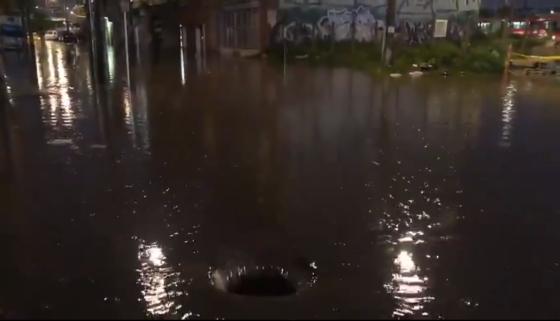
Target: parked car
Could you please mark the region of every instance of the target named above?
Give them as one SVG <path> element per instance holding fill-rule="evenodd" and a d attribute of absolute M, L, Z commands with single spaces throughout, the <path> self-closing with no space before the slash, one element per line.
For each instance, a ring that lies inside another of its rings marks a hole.
<path fill-rule="evenodd" d="M 44 40 L 54 41 L 58 40 L 58 32 L 55 30 L 48 30 L 45 34 L 44 38 L 46 39 Z"/>

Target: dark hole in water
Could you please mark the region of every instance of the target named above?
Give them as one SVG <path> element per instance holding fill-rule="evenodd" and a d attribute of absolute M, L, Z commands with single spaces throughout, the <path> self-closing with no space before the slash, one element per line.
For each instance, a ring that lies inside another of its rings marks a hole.
<path fill-rule="evenodd" d="M 249 296 L 266 296 L 270 297 L 277 296 L 288 296 L 296 293 L 296 287 L 285 276 L 280 273 L 272 273 L 268 272 L 266 273 L 253 273 L 241 275 L 230 282 L 227 288 L 228 292 L 240 295 Z"/>

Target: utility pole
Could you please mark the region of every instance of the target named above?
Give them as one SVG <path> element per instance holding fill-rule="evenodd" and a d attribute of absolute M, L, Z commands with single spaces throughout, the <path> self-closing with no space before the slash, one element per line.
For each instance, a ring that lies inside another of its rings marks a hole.
<path fill-rule="evenodd" d="M 382 56 L 382 60 L 384 64 L 388 65 L 392 59 L 393 49 L 393 34 L 395 33 L 396 15 L 396 0 L 387 0 L 387 7 L 385 23 L 386 24 L 385 29 L 385 35 L 383 45 Z"/>
<path fill-rule="evenodd" d="M 19 4 L 19 9 L 21 13 L 21 17 L 23 26 L 25 32 L 25 36 L 28 52 L 30 55 L 34 53 L 34 48 L 33 35 L 31 23 L 31 0 L 22 0 Z"/>
<path fill-rule="evenodd" d="M 357 13 L 358 1 L 356 0 L 354 0 L 352 14 L 351 36 L 352 36 L 352 52 L 353 54 L 355 49 L 356 35 L 356 25 Z"/>
<path fill-rule="evenodd" d="M 513 4 L 514 0 L 505 0 L 504 3 L 504 7 L 507 11 L 507 17 L 503 17 L 506 19 L 503 29 L 503 33 L 502 35 L 503 39 L 506 39 L 509 33 L 511 28 L 510 25 L 512 23 L 514 16 L 515 5 Z"/>
<path fill-rule="evenodd" d="M 103 47 L 100 21 L 100 6 L 101 0 L 87 0 L 87 17 L 89 22 L 90 52 L 90 57 L 94 80 L 98 83 L 104 82 L 104 70 Z"/>
<path fill-rule="evenodd" d="M 130 91 L 131 85 L 130 62 L 129 45 L 129 37 L 128 26 L 129 22 L 128 15 L 130 8 L 130 4 L 129 0 L 121 0 L 121 9 L 123 13 L 123 19 L 125 47 L 125 56 L 127 75 L 127 84 Z"/>
<path fill-rule="evenodd" d="M 65 13 L 65 17 L 66 31 L 69 32 L 70 30 L 69 13 L 68 0 L 64 0 L 63 7 Z"/>

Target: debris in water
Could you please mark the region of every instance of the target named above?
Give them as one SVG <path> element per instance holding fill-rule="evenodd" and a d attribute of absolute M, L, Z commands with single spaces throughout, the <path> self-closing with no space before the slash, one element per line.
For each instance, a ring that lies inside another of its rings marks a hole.
<path fill-rule="evenodd" d="M 73 143 L 74 142 L 70 139 L 54 139 L 47 142 L 48 145 L 58 146 L 65 145 L 69 145 Z"/>

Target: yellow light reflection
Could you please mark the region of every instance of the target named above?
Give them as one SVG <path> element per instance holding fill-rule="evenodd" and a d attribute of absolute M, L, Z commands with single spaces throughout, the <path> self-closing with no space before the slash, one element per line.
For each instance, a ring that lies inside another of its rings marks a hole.
<path fill-rule="evenodd" d="M 43 90 L 44 84 L 43 74 L 41 66 L 40 57 L 40 53 L 41 47 L 37 47 L 41 44 L 38 42 L 35 43 L 35 62 L 37 78 L 38 88 L 39 90 Z"/>
<path fill-rule="evenodd" d="M 53 129 L 71 129 L 74 125 L 74 121 L 76 117 L 76 112 L 72 105 L 72 100 L 70 94 L 70 83 L 68 71 L 65 59 L 65 50 L 72 50 L 69 48 L 65 48 L 51 42 L 46 42 L 45 48 L 46 52 L 47 69 L 46 76 L 47 82 L 46 87 L 50 92 L 48 100 L 42 100 L 43 110 L 46 112 L 45 119 Z M 37 61 L 38 79 L 39 85 L 43 87 L 45 76 L 43 72 L 39 61 Z M 38 54 L 36 59 L 40 59 Z"/>
<path fill-rule="evenodd" d="M 134 112 L 132 106 L 132 95 L 129 88 L 125 87 L 123 89 L 123 103 L 125 119 L 124 119 L 128 132 L 131 137 L 133 145 L 136 149 L 137 146 L 136 137 L 136 130 L 135 117 Z"/>
<path fill-rule="evenodd" d="M 132 105 L 131 100 L 131 94 L 129 89 L 125 88 L 123 91 L 123 102 L 125 118 L 125 122 L 127 126 L 132 127 L 133 123 Z"/>
<path fill-rule="evenodd" d="M 73 117 L 73 112 L 71 106 L 71 101 L 69 93 L 69 83 L 68 76 L 66 68 L 62 51 L 57 51 L 57 56 L 56 69 L 58 74 L 57 85 L 60 95 L 60 106 L 59 106 L 62 110 L 62 119 L 64 124 L 66 125 L 70 124 Z"/>
<path fill-rule="evenodd" d="M 48 74 L 48 87 L 53 86 L 56 82 L 56 71 L 54 63 L 54 58 L 53 45 L 51 42 L 47 42 L 46 45 L 47 56 Z"/>

